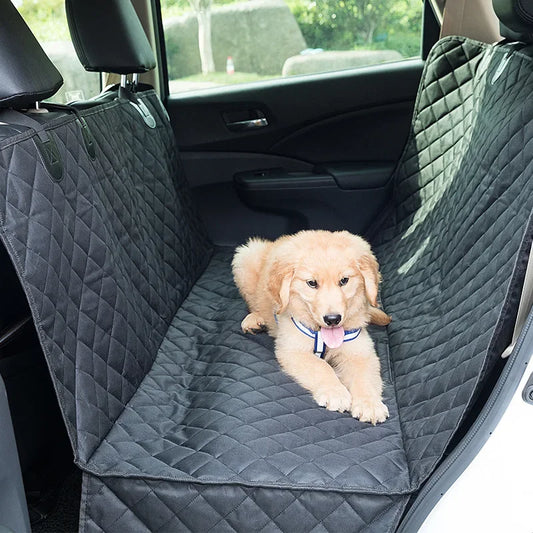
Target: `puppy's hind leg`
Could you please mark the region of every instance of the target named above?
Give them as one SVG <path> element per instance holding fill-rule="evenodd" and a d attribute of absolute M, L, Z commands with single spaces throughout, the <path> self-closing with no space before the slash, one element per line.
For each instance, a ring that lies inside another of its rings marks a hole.
<path fill-rule="evenodd" d="M 252 238 L 244 245 L 238 247 L 235 253 L 232 263 L 232 268 L 235 282 L 250 311 L 240 325 L 244 333 L 257 333 L 266 330 L 266 322 L 258 311 L 258 297 L 257 293 L 260 274 L 263 266 L 266 254 L 272 243 L 269 241 L 257 238 Z"/>
<path fill-rule="evenodd" d="M 257 238 L 250 238 L 246 244 L 242 245 L 237 248 L 232 261 L 232 270 L 237 287 L 250 308 L 254 306 L 249 304 L 253 302 L 262 267 L 263 266 L 266 253 L 272 242 Z"/>

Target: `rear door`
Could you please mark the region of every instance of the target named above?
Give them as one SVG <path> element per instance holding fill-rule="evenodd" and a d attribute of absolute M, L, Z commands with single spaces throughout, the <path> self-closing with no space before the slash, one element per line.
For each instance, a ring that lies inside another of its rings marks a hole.
<path fill-rule="evenodd" d="M 390 198 L 390 177 L 405 143 L 423 65 L 422 52 L 438 36 L 438 26 L 430 8 L 424 12 L 419 0 L 351 0 L 343 2 L 322 2 L 263 0 L 206 5 L 190 0 L 188 7 L 168 0 L 162 4 L 170 92 L 167 105 L 189 179 L 214 243 L 234 245 L 252 234 L 270 237 L 307 228 L 344 229 L 363 234 Z M 206 53 L 205 31 L 210 25 L 211 53 Z"/>

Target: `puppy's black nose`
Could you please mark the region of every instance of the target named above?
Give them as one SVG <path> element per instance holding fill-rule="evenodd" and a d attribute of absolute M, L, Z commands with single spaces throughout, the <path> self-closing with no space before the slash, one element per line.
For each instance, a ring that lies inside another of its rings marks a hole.
<path fill-rule="evenodd" d="M 335 326 L 339 324 L 342 318 L 340 314 L 329 314 L 322 317 L 326 325 L 331 326 Z"/>

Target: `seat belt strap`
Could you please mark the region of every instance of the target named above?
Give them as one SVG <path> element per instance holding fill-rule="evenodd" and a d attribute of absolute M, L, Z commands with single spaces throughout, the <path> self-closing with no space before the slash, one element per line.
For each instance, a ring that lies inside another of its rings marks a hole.
<path fill-rule="evenodd" d="M 525 323 L 531 309 L 533 302 L 533 255 L 530 250 L 528 262 L 525 275 L 515 324 L 511 343 L 504 351 L 501 356 L 503 358 L 507 358 L 512 352 Z"/>
<path fill-rule="evenodd" d="M 440 38 L 450 35 L 460 35 L 488 43 L 492 43 L 502 40 L 499 31 L 499 22 L 492 8 L 492 4 L 486 0 L 446 0 L 442 17 Z"/>

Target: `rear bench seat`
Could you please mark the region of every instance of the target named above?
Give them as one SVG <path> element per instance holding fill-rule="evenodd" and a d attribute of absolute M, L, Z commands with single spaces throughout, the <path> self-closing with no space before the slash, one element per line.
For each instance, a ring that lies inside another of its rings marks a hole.
<path fill-rule="evenodd" d="M 530 46 L 490 46 L 454 36 L 438 42 L 428 59 L 416 104 L 411 134 L 395 175 L 394 204 L 384 224 L 376 231 L 375 248 L 384 273 L 383 304 L 394 320 L 387 330 L 373 330 L 382 363 L 389 420 L 375 427 L 317 407 L 309 395 L 279 370 L 268 335 L 244 336 L 238 326 L 246 311 L 231 278 L 231 250 L 212 247 L 191 202 L 165 110 L 153 90 L 112 92 L 78 111 L 66 110 L 37 115 L 2 113 L 0 119 L 11 124 L 0 126 L 0 234 L 25 290 L 57 393 L 78 466 L 83 470 L 81 531 L 394 531 L 409 499 L 433 471 L 474 402 L 510 336 L 532 235 L 530 217 L 533 200 L 532 162 L 526 150 L 533 138 L 532 118 L 533 64 Z M 58 89 L 52 65 L 43 59 L 31 80 L 20 78 L 24 62 L 18 54 L 15 66 L 1 75 L 24 84 L 23 93 L 0 95 L 0 107 L 26 108 L 36 93 L 42 99 Z M 115 37 L 123 67 L 131 72 L 147 69 L 145 39 L 127 2 L 121 2 L 109 26 L 133 32 L 134 39 Z M 8 2 L 3 4 L 0 27 L 19 41 L 29 32 Z M 82 28 L 90 25 L 90 13 L 75 19 L 77 48 L 88 47 Z M 155 120 L 155 129 L 146 124 L 130 99 L 139 98 Z M 29 57 L 42 53 L 35 41 L 24 48 Z M 69 2 L 71 20 L 82 2 Z M 81 57 L 86 67 L 95 68 L 96 60 Z M 507 61 L 502 76 L 494 74 Z"/>

